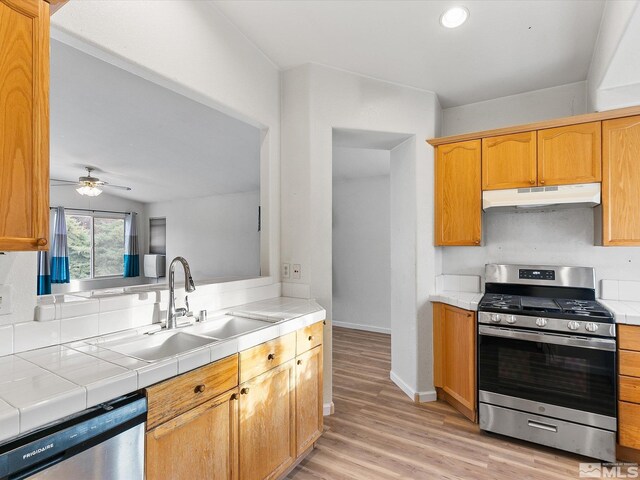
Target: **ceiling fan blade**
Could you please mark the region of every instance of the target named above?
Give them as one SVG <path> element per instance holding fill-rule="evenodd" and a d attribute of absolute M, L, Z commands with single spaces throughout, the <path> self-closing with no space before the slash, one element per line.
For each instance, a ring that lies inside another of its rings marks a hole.
<path fill-rule="evenodd" d="M 105 183 L 100 187 L 105 187 L 112 188 L 129 191 L 131 190 L 131 188 L 126 186 L 113 185 L 106 183 Z"/>
<path fill-rule="evenodd" d="M 50 178 L 50 182 L 56 182 L 61 185 L 63 184 L 76 185 L 79 183 L 76 181 L 70 181 L 59 179 Z"/>
<path fill-rule="evenodd" d="M 51 186 L 49 187 L 77 187 L 80 186 L 76 183 L 61 183 L 55 184 L 57 183 L 53 183 L 49 185 Z"/>

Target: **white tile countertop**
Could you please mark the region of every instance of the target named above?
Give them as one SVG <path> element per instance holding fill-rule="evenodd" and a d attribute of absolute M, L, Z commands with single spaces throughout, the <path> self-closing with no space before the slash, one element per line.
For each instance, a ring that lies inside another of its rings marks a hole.
<path fill-rule="evenodd" d="M 471 275 L 452 275 L 447 274 L 436 277 L 436 293 L 429 296 L 429 301 L 443 303 L 466 310 L 477 311 L 478 305 L 482 297 L 480 277 Z"/>
<path fill-rule="evenodd" d="M 196 368 L 325 319 L 326 311 L 313 300 L 279 297 L 230 308 L 226 311 L 218 312 L 207 321 L 211 322 L 225 317 L 225 313 L 268 321 L 267 326 L 228 339 L 217 341 L 187 352 L 157 361 L 146 361 L 103 348 L 103 343 L 119 338 L 135 337 L 160 328 L 157 324 L 98 337 L 37 349 L 0 357 L 0 442 L 7 440 L 93 406 Z"/>

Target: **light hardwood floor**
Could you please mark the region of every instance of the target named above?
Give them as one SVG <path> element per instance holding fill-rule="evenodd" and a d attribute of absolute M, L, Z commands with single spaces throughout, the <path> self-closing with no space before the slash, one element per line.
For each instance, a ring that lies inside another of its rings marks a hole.
<path fill-rule="evenodd" d="M 386 335 L 333 327 L 333 396 L 336 414 L 325 418 L 325 431 L 312 452 L 287 477 L 292 480 L 325 479 L 337 480 L 342 479 L 372 480 L 379 479 L 462 479 L 466 480 L 497 479 L 519 480 L 524 479 L 578 479 L 578 463 L 593 460 L 551 449 L 494 435 L 479 432 L 479 428 L 443 402 L 415 404 L 390 381 L 390 336 Z"/>

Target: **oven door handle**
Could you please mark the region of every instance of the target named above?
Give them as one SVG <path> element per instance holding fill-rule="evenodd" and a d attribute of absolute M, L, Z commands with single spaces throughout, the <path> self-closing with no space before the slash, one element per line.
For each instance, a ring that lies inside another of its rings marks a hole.
<path fill-rule="evenodd" d="M 616 351 L 616 341 L 613 339 L 593 338 L 579 337 L 559 334 L 517 330 L 514 329 L 480 325 L 479 328 L 479 334 L 481 335 L 515 339 L 535 342 L 561 345 L 575 347 L 592 349 L 610 351 Z"/>

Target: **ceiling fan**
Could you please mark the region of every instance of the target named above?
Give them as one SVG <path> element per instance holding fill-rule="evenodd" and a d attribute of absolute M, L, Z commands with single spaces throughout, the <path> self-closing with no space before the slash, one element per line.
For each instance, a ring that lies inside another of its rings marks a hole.
<path fill-rule="evenodd" d="M 88 175 L 79 177 L 78 181 L 72 181 L 56 179 L 51 179 L 51 187 L 64 186 L 73 186 L 77 187 L 76 190 L 79 194 L 89 196 L 97 196 L 101 194 L 104 187 L 129 191 L 132 189 L 126 186 L 112 185 L 95 177 L 90 173 L 95 169 L 91 167 L 85 167 Z"/>

